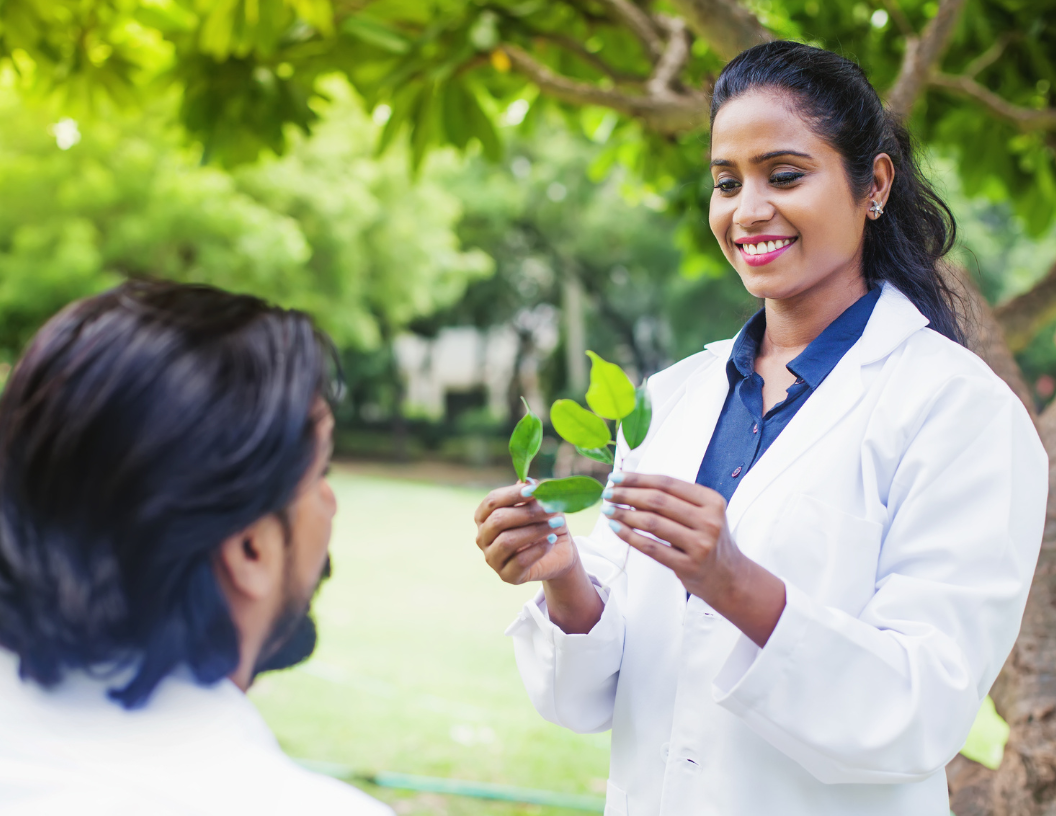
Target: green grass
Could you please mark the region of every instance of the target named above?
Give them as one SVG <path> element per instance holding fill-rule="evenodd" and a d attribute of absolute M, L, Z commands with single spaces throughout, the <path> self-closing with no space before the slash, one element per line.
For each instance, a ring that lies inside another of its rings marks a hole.
<path fill-rule="evenodd" d="M 331 550 L 334 572 L 315 603 L 321 642 L 312 660 L 295 670 L 264 676 L 250 693 L 290 756 L 345 765 L 362 772 L 391 771 L 603 796 L 608 765 L 609 734 L 575 735 L 543 721 L 531 707 L 517 674 L 511 643 L 502 633 L 534 588 L 504 585 L 485 564 L 474 542 L 473 511 L 486 491 L 336 473 L 331 479 L 340 503 Z M 363 785 L 368 792 L 392 804 L 401 816 L 503 816 L 526 813 L 572 816 L 576 811 L 499 803 L 435 794 L 412 794 Z M 989 765 L 998 764 L 1008 731 L 987 699 L 966 744 L 965 755 Z M 594 524 L 596 509 L 569 517 L 574 533 L 586 533 Z"/>
<path fill-rule="evenodd" d="M 474 542 L 473 511 L 486 491 L 338 474 L 331 477 L 340 505 L 331 548 L 334 573 L 315 603 L 321 642 L 311 661 L 294 670 L 263 677 L 250 694 L 290 756 L 345 764 L 361 771 L 388 771 L 498 783 L 601 796 L 608 768 L 609 734 L 575 735 L 543 721 L 533 709 L 518 678 L 511 643 L 502 633 L 534 588 L 507 586 L 488 568 Z M 576 811 L 498 803 L 434 794 L 409 794 L 364 786 L 370 793 L 393 804 L 399 814 L 495 815 L 534 813 L 571 816 Z M 592 526 L 596 510 L 570 517 L 574 532 L 586 532 Z"/>

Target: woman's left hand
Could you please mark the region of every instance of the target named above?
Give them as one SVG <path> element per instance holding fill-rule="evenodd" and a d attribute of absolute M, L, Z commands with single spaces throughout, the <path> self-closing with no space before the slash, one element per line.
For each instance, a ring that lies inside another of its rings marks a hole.
<path fill-rule="evenodd" d="M 603 509 L 616 535 L 644 554 L 671 569 L 690 593 L 699 597 L 737 626 L 758 645 L 763 646 L 776 625 L 785 604 L 784 582 L 741 553 L 731 535 L 726 518 L 726 502 L 720 494 L 708 488 L 669 477 L 626 472 L 614 474 L 604 496 L 610 502 Z M 648 533 L 665 543 L 659 542 L 641 533 Z"/>

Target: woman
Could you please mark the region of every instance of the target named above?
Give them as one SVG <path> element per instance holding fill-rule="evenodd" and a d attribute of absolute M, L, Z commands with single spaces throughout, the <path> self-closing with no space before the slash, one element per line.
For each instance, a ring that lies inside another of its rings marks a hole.
<path fill-rule="evenodd" d="M 491 567 L 508 583 L 542 580 L 543 588 L 509 629 L 525 686 L 543 717 L 579 732 L 614 731 L 606 814 L 737 814 L 943 816 L 949 812 L 944 766 L 956 754 L 1015 640 L 1040 543 L 1047 491 L 1047 459 L 1026 411 L 1009 389 L 962 344 L 955 303 L 937 268 L 955 238 L 952 216 L 919 172 L 906 131 L 885 112 L 875 91 L 853 62 L 796 42 L 775 42 L 750 49 L 725 66 L 712 99 L 710 228 L 747 289 L 766 304 L 734 340 L 715 343 L 649 380 L 655 416 L 646 442 L 632 453 L 622 442 L 600 521 L 590 537 L 571 540 L 563 523 L 530 498 L 533 486 L 517 485 L 492 492 L 477 511 L 478 543 Z"/>

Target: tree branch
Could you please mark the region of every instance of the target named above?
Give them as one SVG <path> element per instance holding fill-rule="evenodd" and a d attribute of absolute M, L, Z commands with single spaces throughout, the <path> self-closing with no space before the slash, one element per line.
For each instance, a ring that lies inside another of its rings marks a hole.
<path fill-rule="evenodd" d="M 664 43 L 660 29 L 649 15 L 630 0 L 598 0 L 629 28 L 641 42 L 651 62 L 655 63 L 662 58 L 665 48 Z"/>
<path fill-rule="evenodd" d="M 1039 327 L 1056 317 L 1056 263 L 1049 272 L 1028 291 L 1009 300 L 995 308 L 994 315 L 1003 328 L 1008 346 L 1013 351 L 1019 351 L 1026 347 Z"/>
<path fill-rule="evenodd" d="M 671 92 L 671 87 L 684 67 L 689 56 L 691 43 L 690 35 L 683 20 L 676 18 L 665 18 L 664 23 L 669 33 L 667 45 L 655 68 L 654 72 L 646 84 L 647 91 L 651 94 L 660 96 Z"/>
<path fill-rule="evenodd" d="M 745 49 L 774 39 L 773 35 L 765 28 L 753 14 L 734 0 L 672 0 L 672 4 L 680 13 L 693 33 L 706 42 L 717 55 L 728 61 Z"/>
<path fill-rule="evenodd" d="M 906 38 L 906 50 L 898 78 L 887 96 L 887 108 L 900 118 L 907 118 L 914 103 L 925 86 L 934 65 L 938 63 L 946 47 L 961 13 L 965 0 L 941 0 L 936 15 L 925 27 L 919 38 Z"/>
<path fill-rule="evenodd" d="M 983 70 L 995 62 L 1003 53 L 1007 46 L 1014 38 L 1011 34 L 1005 33 L 1000 36 L 988 49 L 969 63 L 966 67 L 963 73 L 969 77 L 974 78 Z"/>
<path fill-rule="evenodd" d="M 543 92 L 552 97 L 574 105 L 596 105 L 610 108 L 623 114 L 641 119 L 650 128 L 660 133 L 672 135 L 686 132 L 708 124 L 707 94 L 698 92 L 676 93 L 670 91 L 662 95 L 633 95 L 626 92 L 607 89 L 558 75 L 517 46 L 506 44 L 500 47 L 508 56 L 514 69 L 528 78 Z"/>
<path fill-rule="evenodd" d="M 540 31 L 532 31 L 529 35 L 535 39 L 541 39 L 551 42 L 577 56 L 584 62 L 610 78 L 616 83 L 621 84 L 642 85 L 648 79 L 642 76 L 626 73 L 616 69 L 596 54 L 589 51 L 578 41 L 568 36 Z"/>
<path fill-rule="evenodd" d="M 949 92 L 970 97 L 981 103 L 993 113 L 1015 124 L 1023 130 L 1056 130 L 1056 109 L 1052 108 L 1038 110 L 1014 105 L 968 76 L 936 73 L 928 81 L 929 86 L 940 88 Z"/>

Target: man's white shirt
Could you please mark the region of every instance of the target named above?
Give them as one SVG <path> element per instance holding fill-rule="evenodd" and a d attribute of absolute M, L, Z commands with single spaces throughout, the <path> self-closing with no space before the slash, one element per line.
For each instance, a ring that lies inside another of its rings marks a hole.
<path fill-rule="evenodd" d="M 96 816 L 212 816 L 290 814 L 361 816 L 392 816 L 390 808 L 349 785 L 302 769 L 285 755 L 254 705 L 227 679 L 211 687 L 200 686 L 187 675 L 176 674 L 165 679 L 145 707 L 129 712 L 106 696 L 116 680 L 73 672 L 59 686 L 48 690 L 19 678 L 17 656 L 0 648 L 0 812 L 7 816 Z"/>

